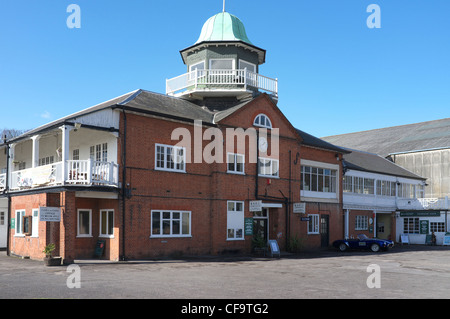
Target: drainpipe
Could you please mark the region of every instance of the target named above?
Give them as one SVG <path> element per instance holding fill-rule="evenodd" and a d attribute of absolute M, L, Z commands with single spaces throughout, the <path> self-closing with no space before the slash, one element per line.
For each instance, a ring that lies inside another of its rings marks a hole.
<path fill-rule="evenodd" d="M 124 124 L 123 143 L 122 148 L 123 146 L 122 155 L 123 163 L 122 192 L 122 258 L 121 256 L 122 261 L 126 261 L 125 247 L 126 249 L 125 240 L 125 236 L 126 226 L 125 228 L 126 220 L 126 203 L 125 205 L 126 197 L 126 151 L 127 129 L 127 120 L 126 113 L 123 105 L 122 107 L 122 111 L 124 118 Z"/>
<path fill-rule="evenodd" d="M 7 165 L 6 169 L 5 192 L 7 192 L 7 201 L 8 205 L 7 216 L 7 224 L 6 222 L 7 228 L 7 245 L 6 243 L 7 256 L 10 256 L 10 238 L 11 218 L 11 196 L 9 191 L 10 175 L 10 147 L 9 143 L 6 143 L 7 149 L 6 148 L 7 154 Z"/>

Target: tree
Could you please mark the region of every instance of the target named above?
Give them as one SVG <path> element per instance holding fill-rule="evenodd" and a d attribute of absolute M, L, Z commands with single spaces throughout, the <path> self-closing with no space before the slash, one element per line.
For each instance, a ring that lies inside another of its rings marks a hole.
<path fill-rule="evenodd" d="M 4 143 L 5 141 L 18 136 L 26 132 L 25 130 L 13 129 L 3 128 L 5 129 L 0 129 L 0 143 Z"/>

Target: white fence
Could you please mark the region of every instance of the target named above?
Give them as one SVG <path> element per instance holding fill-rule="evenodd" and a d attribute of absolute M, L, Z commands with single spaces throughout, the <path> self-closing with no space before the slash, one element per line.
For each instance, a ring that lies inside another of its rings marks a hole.
<path fill-rule="evenodd" d="M 220 87 L 222 89 L 227 89 L 241 88 L 246 90 L 248 86 L 278 95 L 278 83 L 277 79 L 273 79 L 247 70 L 248 69 L 228 70 L 201 70 L 197 69 L 193 71 L 168 80 L 166 82 L 166 94 L 173 95 L 186 91 L 208 89 Z"/>
<path fill-rule="evenodd" d="M 64 182 L 63 173 L 63 162 L 59 162 L 43 166 L 17 171 L 11 172 L 11 179 L 10 188 L 13 190 L 18 190 L 39 187 L 44 187 L 58 185 L 73 185 L 77 184 L 86 185 L 95 185 L 118 186 L 118 165 L 114 163 L 89 160 L 68 160 L 66 167 L 66 179 Z M 0 175 L 0 189 L 2 184 L 2 177 L 3 175 L 6 182 L 6 174 Z"/>

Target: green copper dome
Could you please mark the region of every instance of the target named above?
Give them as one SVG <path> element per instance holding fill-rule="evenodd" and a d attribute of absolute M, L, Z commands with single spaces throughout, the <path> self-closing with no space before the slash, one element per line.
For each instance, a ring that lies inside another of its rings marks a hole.
<path fill-rule="evenodd" d="M 233 15 L 224 11 L 213 16 L 207 20 L 203 26 L 200 36 L 196 43 L 207 41 L 242 41 L 247 43 L 252 44 L 248 38 L 243 24 L 240 19 Z"/>

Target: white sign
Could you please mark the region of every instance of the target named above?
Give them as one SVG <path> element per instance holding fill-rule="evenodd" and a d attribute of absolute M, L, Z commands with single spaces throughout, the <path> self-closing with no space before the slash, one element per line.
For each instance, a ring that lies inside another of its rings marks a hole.
<path fill-rule="evenodd" d="M 57 207 L 39 207 L 39 215 L 40 221 L 51 222 L 60 222 L 61 220 L 61 208 Z"/>
<path fill-rule="evenodd" d="M 293 213 L 298 213 L 305 214 L 306 212 L 306 203 L 293 203 Z"/>
<path fill-rule="evenodd" d="M 249 208 L 250 212 L 257 212 L 262 211 L 262 201 L 260 200 L 258 201 L 250 201 Z"/>

